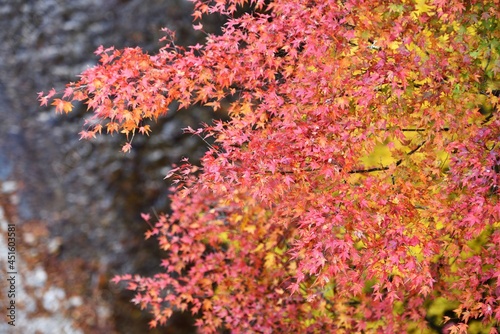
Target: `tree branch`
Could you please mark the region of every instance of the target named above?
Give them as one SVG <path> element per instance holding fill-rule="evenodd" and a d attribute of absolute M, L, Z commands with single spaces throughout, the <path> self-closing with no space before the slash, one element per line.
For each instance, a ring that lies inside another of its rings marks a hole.
<path fill-rule="evenodd" d="M 387 170 L 391 167 L 387 166 L 382 166 L 384 167 L 378 167 L 366 169 L 357 169 L 349 171 L 348 172 L 349 174 L 362 173 L 367 173 L 381 171 Z M 427 141 L 424 141 L 415 148 L 405 155 L 410 156 L 419 150 L 426 142 Z M 396 167 L 400 165 L 403 161 L 403 159 L 399 159 L 396 163 Z"/>
<path fill-rule="evenodd" d="M 347 172 L 349 174 L 366 173 L 389 170 L 390 166 L 384 166 L 380 167 L 376 167 L 364 169 L 357 169 L 351 170 Z M 412 150 L 409 152 L 405 154 L 408 156 L 410 156 L 419 150 L 426 142 L 424 139 L 424 141 Z M 292 170 L 278 170 L 275 172 L 282 174 L 292 174 L 295 172 Z M 320 169 L 316 169 L 308 168 L 303 171 L 308 172 L 312 172 L 317 171 Z M 401 165 L 404 160 L 403 159 L 399 159 L 396 163 L 396 167 L 400 165 Z M 264 172 L 267 174 L 272 174 L 274 173 L 268 170 Z M 417 130 L 419 129 L 414 129 Z"/>

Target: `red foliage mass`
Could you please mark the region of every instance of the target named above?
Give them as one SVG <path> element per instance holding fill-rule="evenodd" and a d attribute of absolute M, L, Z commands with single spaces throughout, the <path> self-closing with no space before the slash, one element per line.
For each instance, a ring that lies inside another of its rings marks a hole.
<path fill-rule="evenodd" d="M 201 174 L 187 162 L 170 173 L 178 187 L 172 197 L 172 215 L 161 215 L 147 236 L 155 236 L 168 255 L 162 262 L 164 271 L 152 277 L 119 276 L 137 293 L 134 302 L 154 313 L 153 327 L 166 321 L 175 309 L 188 310 L 197 315 L 201 332 L 213 332 L 224 326 L 234 332 L 274 332 L 287 327 L 288 332 L 346 332 L 361 331 L 398 332 L 425 326 L 426 302 L 440 296 L 459 303 L 456 313 L 463 323 L 452 330 L 463 331 L 468 320 L 481 318 L 485 325 L 497 325 L 500 320 L 499 288 L 500 264 L 499 147 L 498 88 L 500 65 L 499 2 L 495 1 L 341 1 L 277 0 L 272 2 L 239 0 L 195 1 L 194 19 L 216 12 L 229 17 L 220 36 L 208 35 L 205 44 L 185 49 L 175 46 L 170 36 L 156 55 L 147 55 L 140 49 L 99 48 L 100 64 L 83 72 L 78 82 L 69 84 L 62 99 L 53 100 L 58 110 L 68 112 L 72 101 L 83 101 L 94 114 L 81 137 L 90 138 L 103 129 L 128 135 L 123 151 L 131 150 L 134 133 L 149 134 L 148 121 L 163 116 L 175 100 L 181 109 L 199 103 L 218 109 L 222 100 L 231 98 L 228 121 L 214 123 L 191 133 L 215 138 L 215 143 L 202 159 Z M 367 158 L 385 146 L 390 155 L 369 164 Z M 53 93 L 38 96 L 44 105 Z M 243 15 L 237 10 L 245 5 L 249 8 Z M 490 106 L 487 112 L 479 108 L 480 104 Z"/>

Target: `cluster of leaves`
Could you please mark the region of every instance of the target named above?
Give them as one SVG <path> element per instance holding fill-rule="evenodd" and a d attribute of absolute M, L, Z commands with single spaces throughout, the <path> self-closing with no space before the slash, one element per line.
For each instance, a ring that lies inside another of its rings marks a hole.
<path fill-rule="evenodd" d="M 83 72 L 78 82 L 69 84 L 62 98 L 53 98 L 55 91 L 39 96 L 43 105 L 52 99 L 57 111 L 71 112 L 73 101 L 81 101 L 94 111 L 81 138 L 91 138 L 102 131 L 123 133 L 128 137 L 122 151 L 130 151 L 135 133 L 150 134 L 148 123 L 164 115 L 174 101 L 181 109 L 198 103 L 217 109 L 227 101 L 230 119 L 189 132 L 214 139 L 199 168 L 185 162 L 170 173 L 176 186 L 172 198 L 172 214 L 159 216 L 146 237 L 156 237 L 166 256 L 162 263 L 164 271 L 152 277 L 124 275 L 115 281 L 127 281 L 136 294 L 134 302 L 153 313 L 152 327 L 166 322 L 174 310 L 189 310 L 195 314 L 200 331 L 209 333 L 225 327 L 233 332 L 273 332 L 285 327 L 290 332 L 399 332 L 426 327 L 425 316 L 429 302 L 439 297 L 456 302 L 455 319 L 448 323 L 450 332 L 466 332 L 469 320 L 478 319 L 495 334 L 500 321 L 500 247 L 499 164 L 500 120 L 498 116 L 500 57 L 500 4 L 498 0 L 401 0 L 397 1 L 325 0 L 219 0 L 215 1 L 193 0 L 195 21 L 212 12 L 228 17 L 220 35 L 208 35 L 204 44 L 183 49 L 176 46 L 170 33 L 158 53 L 150 56 L 137 48 L 121 50 L 99 48 L 100 64 Z"/>

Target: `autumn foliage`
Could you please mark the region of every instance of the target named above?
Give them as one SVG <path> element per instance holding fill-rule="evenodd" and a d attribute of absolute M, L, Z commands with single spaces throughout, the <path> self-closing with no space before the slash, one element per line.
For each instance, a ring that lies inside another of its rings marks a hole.
<path fill-rule="evenodd" d="M 499 196 L 500 162 L 499 76 L 500 68 L 500 2 L 496 0 L 401 0 L 397 1 L 337 0 L 324 1 L 302 0 L 222 0 L 210 1 L 194 0 L 195 29 L 204 30 L 200 18 L 215 12 L 228 18 L 220 35 L 207 34 L 205 44 L 182 48 L 175 45 L 173 34 L 166 31 L 163 47 L 152 56 L 135 47 L 122 50 L 99 47 L 100 64 L 83 72 L 77 83 L 70 83 L 58 99 L 55 90 L 39 97 L 43 105 L 51 101 L 58 112 L 70 112 L 74 102 L 82 101 L 93 113 L 80 137 L 87 139 L 101 132 L 126 134 L 123 152 L 132 149 L 134 135 L 149 134 L 151 122 L 166 114 L 173 102 L 181 109 L 195 104 L 227 109 L 230 119 L 187 131 L 213 141 L 198 167 L 185 161 L 168 175 L 173 181 L 172 214 L 157 217 L 146 237 L 155 237 L 165 253 L 161 272 L 150 278 L 126 275 L 115 280 L 128 282 L 128 288 L 136 292 L 134 302 L 153 314 L 152 327 L 166 322 L 174 310 L 188 310 L 196 316 L 200 332 L 210 333 L 224 328 L 236 333 L 302 333 L 403 332 L 425 328 L 428 307 L 439 298 L 454 306 L 453 317 L 441 319 L 449 332 L 465 332 L 474 318 L 488 331 L 497 333 L 500 322 L 500 213 Z"/>

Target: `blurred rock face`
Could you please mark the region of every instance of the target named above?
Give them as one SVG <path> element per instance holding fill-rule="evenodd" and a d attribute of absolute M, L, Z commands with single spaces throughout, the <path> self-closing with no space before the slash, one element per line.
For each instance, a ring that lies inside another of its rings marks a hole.
<path fill-rule="evenodd" d="M 106 136 L 90 142 L 77 140 L 86 113 L 83 109 L 67 116 L 57 116 L 51 108 L 39 108 L 35 93 L 54 87 L 61 90 L 68 81 L 76 81 L 79 73 L 96 62 L 93 52 L 99 45 L 121 47 L 140 46 L 153 53 L 157 48 L 162 26 L 177 31 L 178 44 L 195 44 L 203 36 L 196 36 L 191 28 L 190 3 L 184 0 L 32 0 L 16 1 L 0 0 L 0 8 L 0 142 L 0 204 L 5 222 L 15 223 L 18 229 L 20 281 L 19 288 L 23 295 L 17 298 L 23 314 L 16 327 L 20 333 L 74 333 L 142 333 L 146 331 L 147 316 L 129 303 L 130 295 L 108 282 L 116 274 L 131 273 L 150 274 L 159 270 L 160 255 L 154 242 L 145 242 L 142 237 L 148 226 L 140 221 L 140 212 L 168 211 L 167 191 L 168 185 L 163 179 L 171 164 L 179 161 L 183 155 L 195 160 L 203 154 L 205 147 L 197 138 L 182 135 L 182 128 L 189 126 L 196 127 L 202 122 L 209 122 L 213 115 L 201 109 L 172 114 L 153 127 L 151 138 L 135 138 L 132 153 L 125 155 L 119 152 L 123 138 Z M 168 332 L 186 333 L 181 316 L 178 324 L 173 324 Z M 54 328 L 56 322 L 65 327 Z"/>

